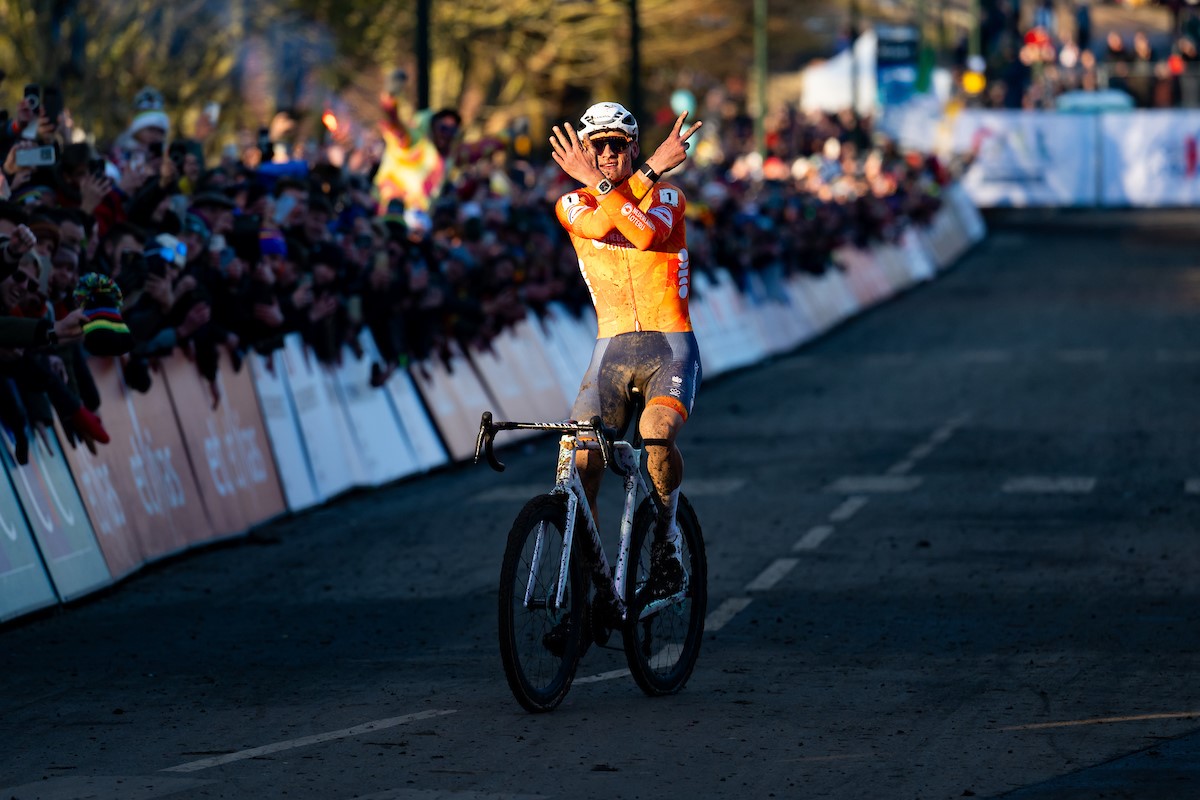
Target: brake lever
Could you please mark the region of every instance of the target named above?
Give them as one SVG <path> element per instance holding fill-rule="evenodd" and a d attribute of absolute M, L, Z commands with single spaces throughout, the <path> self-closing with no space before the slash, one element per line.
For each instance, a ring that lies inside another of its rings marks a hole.
<path fill-rule="evenodd" d="M 496 431 L 492 424 L 493 420 L 491 411 L 486 411 L 482 413 L 480 429 L 477 437 L 474 460 L 476 464 L 480 463 L 481 455 L 485 456 L 490 466 L 497 472 L 504 472 L 506 467 L 496 456 L 494 452 L 494 439 Z"/>

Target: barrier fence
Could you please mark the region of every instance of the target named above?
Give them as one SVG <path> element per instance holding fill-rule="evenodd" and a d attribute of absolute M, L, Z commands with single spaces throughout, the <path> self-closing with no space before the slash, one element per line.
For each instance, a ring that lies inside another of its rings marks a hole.
<path fill-rule="evenodd" d="M 1200 206 L 1200 109 L 1163 109 L 1080 114 L 1058 112 L 966 110 L 954 117 L 951 130 L 951 153 L 973 159 L 962 177 L 962 185 L 976 206 L 1098 207 L 1105 208 Z"/>
<path fill-rule="evenodd" d="M 0 480 L 0 622 L 95 592 L 157 560 L 228 537 L 239 536 L 273 518 L 319 505 L 350 489 L 378 486 L 472 457 L 481 411 L 492 409 L 500 419 L 564 419 L 595 343 L 595 316 L 576 317 L 555 305 L 542 318 L 533 314 L 498 337 L 487 352 L 454 352 L 449 360 L 432 359 L 395 373 L 381 390 L 369 387 L 370 364 L 378 357 L 368 333 L 362 334 L 363 359 L 355 359 L 348 348 L 341 366 L 320 365 L 295 334 L 269 358 L 252 353 L 236 371 L 224 360 L 218 372 L 219 404 L 193 364 L 179 353 L 163 359 L 148 393 L 127 389 L 115 358 L 89 360 L 102 399 L 100 414 L 112 440 L 93 454 L 82 446 L 64 448 L 62 429 L 33 431 L 30 462 L 19 467 L 7 447 L 0 447 L 6 480 Z M 917 283 L 931 279 L 985 235 L 983 221 L 962 188 L 952 186 L 931 227 L 908 229 L 899 244 L 835 251 L 836 267 L 819 276 L 752 274 L 741 288 L 727 271 L 695 272 L 691 311 L 707 378 L 795 348 L 849 317 Z"/>

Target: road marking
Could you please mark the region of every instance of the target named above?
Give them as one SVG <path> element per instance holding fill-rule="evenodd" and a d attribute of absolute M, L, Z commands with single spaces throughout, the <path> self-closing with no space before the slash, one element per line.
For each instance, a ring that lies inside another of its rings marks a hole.
<path fill-rule="evenodd" d="M 717 609 L 708 615 L 705 622 L 705 632 L 713 632 L 720 630 L 738 614 L 751 604 L 753 598 L 743 597 L 725 599 Z"/>
<path fill-rule="evenodd" d="M 1002 491 L 1006 493 L 1057 494 L 1085 494 L 1091 492 L 1095 487 L 1096 479 L 1092 477 L 1064 476 L 1026 476 L 1010 479 L 1002 486 Z"/>
<path fill-rule="evenodd" d="M 919 486 L 922 482 L 922 478 L 892 475 L 877 475 L 875 476 L 847 476 L 839 478 L 825 489 L 825 492 L 847 494 L 862 494 L 899 493 L 911 491 Z"/>
<path fill-rule="evenodd" d="M 746 592 L 765 591 L 771 589 L 796 566 L 799 560 L 792 558 L 780 558 L 773 562 L 745 587 Z"/>
<path fill-rule="evenodd" d="M 1158 720 L 1179 719 L 1188 719 L 1200 717 L 1200 711 L 1155 713 L 1136 715 L 1107 717 L 1011 726 L 1000 728 L 999 731 L 1011 731 L 1040 730 L 1082 726 Z"/>
<path fill-rule="evenodd" d="M 582 678 L 578 678 L 574 680 L 574 684 L 582 684 L 595 683 L 619 678 L 630 675 L 628 668 L 626 668 L 609 671 L 595 675 Z"/>
<path fill-rule="evenodd" d="M 888 469 L 886 474 L 892 476 L 905 475 L 913 470 L 916 466 L 916 462 L 912 460 L 907 459 L 897 463 Z"/>
<path fill-rule="evenodd" d="M 797 551 L 812 550 L 818 547 L 836 531 L 833 525 L 818 525 L 811 528 L 793 545 L 792 550 Z"/>
<path fill-rule="evenodd" d="M 1067 363 L 1079 364 L 1084 363 L 1101 363 L 1107 361 L 1109 353 L 1105 350 L 1099 349 L 1075 349 L 1057 351 L 1056 356 L 1058 360 Z"/>
<path fill-rule="evenodd" d="M 382 719 L 335 731 L 293 739 L 185 763 L 161 770 L 167 772 L 189 773 L 214 767 L 237 761 L 255 758 L 324 742 L 347 738 L 402 725 L 408 723 L 453 714 L 455 710 L 429 710 L 391 718 Z"/>
<path fill-rule="evenodd" d="M 868 497 L 858 496 L 854 496 L 846 499 L 835 509 L 829 514 L 829 520 L 835 522 L 843 522 L 849 520 L 869 502 Z"/>

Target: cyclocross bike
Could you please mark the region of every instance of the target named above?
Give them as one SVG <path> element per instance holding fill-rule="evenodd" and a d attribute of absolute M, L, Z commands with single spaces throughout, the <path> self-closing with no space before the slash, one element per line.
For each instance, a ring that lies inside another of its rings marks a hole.
<path fill-rule="evenodd" d="M 580 658 L 592 642 L 604 646 L 613 632 L 620 629 L 629 670 L 638 686 L 651 697 L 679 692 L 691 675 L 699 653 L 705 621 L 707 575 L 704 545 L 698 518 L 686 498 L 680 494 L 676 517 L 682 540 L 684 580 L 678 591 L 663 597 L 652 584 L 650 551 L 658 505 L 641 472 L 642 445 L 635 412 L 632 441 L 622 440 L 596 417 L 587 422 L 567 421 L 546 423 L 493 421 L 491 412 L 484 412 L 476 444 L 475 463 L 485 458 L 496 471 L 505 470 L 492 449 L 498 431 L 531 430 L 560 433 L 556 480 L 550 492 L 527 501 L 510 530 L 501 569 L 499 599 L 499 644 L 507 681 L 518 702 L 530 712 L 546 712 L 558 706 L 571 687 Z M 600 451 L 605 467 L 623 477 L 625 494 L 616 564 L 612 570 L 576 468 L 575 453 L 582 449 Z"/>

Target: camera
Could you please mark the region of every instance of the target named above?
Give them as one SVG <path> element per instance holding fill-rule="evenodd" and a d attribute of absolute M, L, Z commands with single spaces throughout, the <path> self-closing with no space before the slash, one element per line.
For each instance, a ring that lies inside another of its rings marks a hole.
<path fill-rule="evenodd" d="M 41 105 L 41 87 L 37 84 L 27 84 L 24 89 L 24 99 L 29 108 L 36 113 L 39 109 Z"/>
<path fill-rule="evenodd" d="M 148 155 L 152 158 L 161 158 L 163 155 L 163 144 L 160 140 L 156 142 L 152 142 L 146 146 Z"/>
<path fill-rule="evenodd" d="M 15 162 L 18 167 L 34 168 L 56 164 L 56 151 L 54 146 L 48 145 L 18 150 L 15 154 Z"/>

